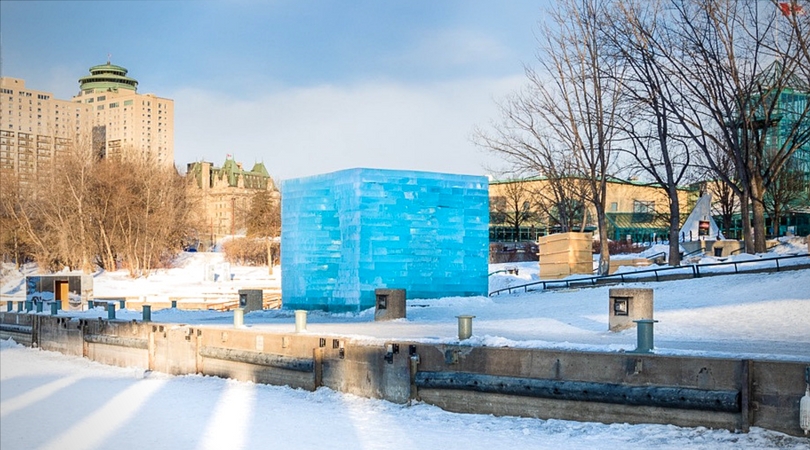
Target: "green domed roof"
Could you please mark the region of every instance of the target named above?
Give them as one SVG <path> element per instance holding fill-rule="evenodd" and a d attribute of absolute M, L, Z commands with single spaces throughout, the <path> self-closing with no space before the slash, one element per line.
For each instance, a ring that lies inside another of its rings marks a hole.
<path fill-rule="evenodd" d="M 109 63 L 95 66 L 89 68 L 91 75 L 80 78 L 79 81 L 81 90 L 103 90 L 101 91 L 123 89 L 136 91 L 138 82 L 134 79 L 126 76 L 128 70 L 120 66 L 114 65 Z"/>

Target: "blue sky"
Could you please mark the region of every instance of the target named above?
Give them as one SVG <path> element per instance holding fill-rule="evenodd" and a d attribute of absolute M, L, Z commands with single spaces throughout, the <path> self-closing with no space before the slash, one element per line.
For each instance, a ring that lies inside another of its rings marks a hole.
<path fill-rule="evenodd" d="M 0 2 L 0 28 L 2 35 L 2 75 L 25 79 L 29 88 L 52 92 L 58 98 L 68 99 L 79 91 L 77 81 L 93 65 L 104 63 L 109 53 L 113 63 L 124 66 L 139 83 L 139 91 L 175 99 L 175 161 L 182 169 L 186 163 L 203 159 L 220 165 L 228 153 L 249 166 L 262 160 L 275 178 L 285 179 L 354 167 L 371 167 L 485 174 L 501 163 L 470 142 L 473 126 L 484 126 L 497 116 L 496 100 L 523 86 L 523 64 L 534 62 L 536 32 L 544 1 L 249 1 L 4 1 Z"/>

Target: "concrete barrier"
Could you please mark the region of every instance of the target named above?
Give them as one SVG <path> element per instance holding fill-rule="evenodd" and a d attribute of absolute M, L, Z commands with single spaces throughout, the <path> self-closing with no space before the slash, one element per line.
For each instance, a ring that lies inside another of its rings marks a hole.
<path fill-rule="evenodd" d="M 36 346 L 34 323 L 34 319 L 37 315 L 23 314 L 20 308 L 17 313 L 10 312 L 0 313 L 0 338 L 6 339 L 10 338 L 20 344 L 30 347 Z"/>
<path fill-rule="evenodd" d="M 84 334 L 79 320 L 68 317 L 60 316 L 43 316 L 38 319 L 40 323 L 38 328 L 37 345 L 44 350 L 50 351 L 54 351 L 73 356 L 84 356 Z"/>
<path fill-rule="evenodd" d="M 403 404 L 414 398 L 456 412 L 461 412 L 605 422 L 657 423 L 743 430 L 756 426 L 797 436 L 804 435 L 799 424 L 799 402 L 804 392 L 804 371 L 810 362 L 747 360 L 649 354 L 585 352 L 519 348 L 499 348 L 392 341 L 382 344 L 331 336 L 319 336 L 308 333 L 267 333 L 244 328 L 203 327 L 115 320 L 89 320 L 58 316 L 0 312 L 0 338 L 11 337 L 22 344 L 72 355 L 81 355 L 97 362 L 124 367 L 138 367 L 175 375 L 202 374 L 311 390 L 324 386 L 339 391 Z"/>

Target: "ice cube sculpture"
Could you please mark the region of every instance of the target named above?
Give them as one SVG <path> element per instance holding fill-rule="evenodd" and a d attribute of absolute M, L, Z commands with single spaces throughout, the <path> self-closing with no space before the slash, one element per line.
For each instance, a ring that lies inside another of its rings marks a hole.
<path fill-rule="evenodd" d="M 282 181 L 282 209 L 281 260 L 283 308 L 288 309 L 316 309 L 339 312 L 364 310 L 375 305 L 374 290 L 378 288 L 405 289 L 407 298 L 487 295 L 488 243 L 488 182 L 487 177 L 426 172 L 358 168 L 291 180 Z"/>

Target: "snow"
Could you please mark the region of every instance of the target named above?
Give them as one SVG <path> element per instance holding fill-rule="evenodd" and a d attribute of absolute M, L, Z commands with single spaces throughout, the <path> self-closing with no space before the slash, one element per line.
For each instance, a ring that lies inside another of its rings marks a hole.
<path fill-rule="evenodd" d="M 809 441 L 755 428 L 746 435 L 724 431 L 656 425 L 602 424 L 450 413 L 421 403 L 408 407 L 319 389 L 316 393 L 200 376 L 170 376 L 138 370 L 103 366 L 84 359 L 24 348 L 8 341 L 0 342 L 0 449 L 57 448 L 64 449 L 119 448 L 389 448 L 503 448 L 551 448 L 791 448 L 810 449 Z M 339 314 L 309 312 L 307 332 L 325 336 L 339 335 L 370 342 L 398 340 L 431 343 L 458 343 L 456 315 L 474 314 L 472 345 L 620 352 L 635 349 L 636 331 L 608 332 L 608 286 L 484 297 L 456 297 L 409 300 L 406 319 L 374 323 L 372 310 Z M 656 283 L 628 283 L 623 286 L 654 288 L 655 320 L 655 350 L 656 354 L 810 361 L 810 269 L 783 272 L 720 276 Z M 207 267 L 224 267 L 221 253 L 186 253 L 179 259 L 175 268 L 159 271 L 147 278 L 130 279 L 124 271 L 95 273 L 94 290 L 97 297 L 149 296 L 157 298 L 179 295 L 209 297 L 249 287 L 279 288 L 280 280 L 265 268 L 227 266 L 234 278 L 206 279 Z M 233 327 L 233 312 L 164 309 L 151 312 L 153 321 Z M 294 311 L 270 310 L 245 314 L 245 327 L 279 333 L 294 331 Z M 517 267 L 517 274 L 499 273 L 490 276 L 490 290 L 537 281 L 537 262 L 490 265 L 490 272 Z M 733 255 L 727 262 L 751 261 L 753 267 L 774 267 L 764 259 L 778 255 L 806 254 L 806 243 L 790 238 L 766 255 Z M 0 291 L 4 300 L 22 297 L 23 273 L 33 274 L 36 268 L 26 265 L 22 273 L 4 268 Z M 141 312 L 127 309 L 116 312 L 122 320 L 140 319 Z M 98 308 L 70 315 L 106 318 L 106 311 Z M 795 258 L 795 263 L 810 263 L 810 256 Z"/>
<path fill-rule="evenodd" d="M 324 388 L 311 392 L 196 375 L 172 376 L 132 369 L 104 366 L 84 359 L 25 348 L 7 340 L 0 343 L 0 448 L 5 450 L 26 449 L 201 449 L 382 449 L 403 450 L 444 448 L 485 449 L 508 448 L 525 449 L 561 448 L 570 449 L 623 449 L 628 448 L 693 449 L 807 449 L 809 441 L 757 428 L 745 435 L 726 431 L 658 425 L 606 424 L 452 413 L 419 402 L 408 406 L 338 393 Z"/>

